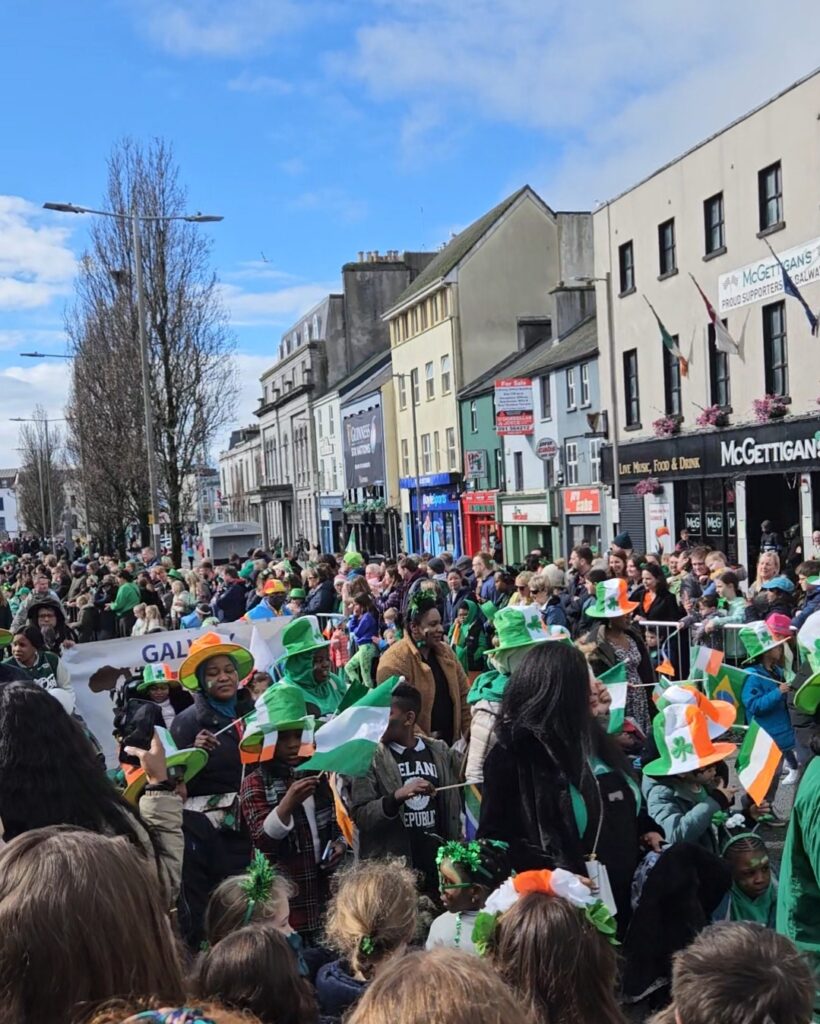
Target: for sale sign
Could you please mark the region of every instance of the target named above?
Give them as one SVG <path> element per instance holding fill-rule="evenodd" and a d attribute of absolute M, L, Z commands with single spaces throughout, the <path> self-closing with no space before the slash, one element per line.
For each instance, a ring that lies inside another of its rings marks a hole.
<path fill-rule="evenodd" d="M 532 435 L 534 431 L 533 397 L 532 380 L 528 378 L 496 379 L 495 387 L 496 433 L 501 436 L 510 435 Z"/>

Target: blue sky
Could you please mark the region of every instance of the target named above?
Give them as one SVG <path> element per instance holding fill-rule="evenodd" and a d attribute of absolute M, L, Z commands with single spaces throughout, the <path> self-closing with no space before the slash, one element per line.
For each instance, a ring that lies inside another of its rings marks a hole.
<path fill-rule="evenodd" d="M 590 209 L 814 67 L 820 10 L 815 0 L 784 0 L 775 8 L 761 0 L 697 0 L 665 6 L 649 0 L 588 0 L 583 5 L 555 0 L 162 0 L 8 0 L 0 13 L 0 79 L 4 146 L 0 177 L 0 466 L 16 465 L 16 427 L 7 417 L 29 414 L 38 401 L 59 417 L 66 392 L 66 367 L 59 359 L 38 363 L 18 357 L 21 350 L 63 351 L 62 320 L 85 230 L 82 219 L 42 212 L 43 200 L 98 204 L 104 188 L 106 158 L 117 138 L 162 136 L 173 142 L 192 210 L 221 213 L 224 223 L 202 227 L 213 239 L 213 257 L 237 339 L 243 390 L 227 398 L 239 423 L 250 421 L 260 371 L 271 361 L 283 329 L 339 281 L 339 268 L 359 250 L 435 247 L 526 181 L 555 209 Z"/>

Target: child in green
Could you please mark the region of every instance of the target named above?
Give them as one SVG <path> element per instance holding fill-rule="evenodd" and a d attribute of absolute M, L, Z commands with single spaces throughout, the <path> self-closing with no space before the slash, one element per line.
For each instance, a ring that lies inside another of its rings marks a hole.
<path fill-rule="evenodd" d="M 460 606 L 449 632 L 448 641 L 466 673 L 480 671 L 484 666 L 484 654 L 487 649 L 486 636 L 476 603 L 466 599 Z"/>

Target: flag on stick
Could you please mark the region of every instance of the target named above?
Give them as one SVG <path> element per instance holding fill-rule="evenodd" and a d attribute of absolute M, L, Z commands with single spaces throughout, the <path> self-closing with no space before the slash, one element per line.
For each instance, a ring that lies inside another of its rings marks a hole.
<path fill-rule="evenodd" d="M 701 671 L 703 677 L 711 675 L 717 675 L 724 660 L 724 655 L 722 651 L 717 650 L 707 647 L 693 647 L 694 658 L 693 663 L 693 669 Z M 692 674 L 697 678 L 696 672 Z"/>
<path fill-rule="evenodd" d="M 350 532 L 345 550 L 347 554 L 351 554 L 358 553 L 355 527 L 351 527 Z"/>
<path fill-rule="evenodd" d="M 717 314 L 714 308 L 691 272 L 690 276 L 705 304 L 709 318 L 713 326 L 715 346 L 718 351 L 728 354 L 741 355 L 741 346 L 732 337 L 729 331 Z"/>
<path fill-rule="evenodd" d="M 606 686 L 611 699 L 607 731 L 611 734 L 619 734 L 623 729 L 627 695 L 627 668 L 625 663 L 621 662 L 598 676 L 598 680 Z"/>
<path fill-rule="evenodd" d="M 765 798 L 780 764 L 782 753 L 770 735 L 754 720 L 748 729 L 742 745 L 738 753 L 736 765 L 739 781 L 754 802 L 759 805 Z"/>
<path fill-rule="evenodd" d="M 742 698 L 742 690 L 748 675 L 744 670 L 725 664 L 721 664 L 716 674 L 707 674 L 704 683 L 704 690 L 709 700 L 724 700 L 732 704 L 736 711 L 736 725 L 745 725 L 746 718 Z"/>
<path fill-rule="evenodd" d="M 361 700 L 347 708 L 324 725 L 316 734 L 316 753 L 299 768 L 309 771 L 328 771 L 356 777 L 365 775 L 371 766 L 378 744 L 387 727 L 393 690 L 396 684 L 396 678 L 392 677 L 379 686 L 369 691 Z"/>
<path fill-rule="evenodd" d="M 809 321 L 812 335 L 817 337 L 820 324 L 817 316 L 812 311 L 783 264 L 768 241 L 768 239 L 763 239 L 781 270 L 782 274 L 783 287 L 785 294 L 794 298 L 800 303 L 804 310 Z"/>
<path fill-rule="evenodd" d="M 480 786 L 476 784 L 471 784 L 465 788 L 465 838 L 468 842 L 477 838 L 480 819 L 482 796 Z"/>
<path fill-rule="evenodd" d="M 681 375 L 684 377 L 688 376 L 689 363 L 674 338 L 668 331 L 654 308 L 645 295 L 644 297 L 645 301 L 654 315 L 660 330 L 663 345 L 678 359 Z"/>

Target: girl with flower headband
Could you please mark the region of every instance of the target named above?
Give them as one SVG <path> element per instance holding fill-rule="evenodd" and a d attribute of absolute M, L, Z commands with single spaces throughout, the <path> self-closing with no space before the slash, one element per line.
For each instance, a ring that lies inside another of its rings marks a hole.
<path fill-rule="evenodd" d="M 490 894 L 509 874 L 508 847 L 506 843 L 482 840 L 463 843 L 455 841 L 443 844 L 437 854 L 440 890 L 445 912 L 433 921 L 426 943 L 427 950 L 442 946 L 458 948 L 471 953 L 477 952 L 472 940 L 472 930 L 479 912 L 484 906 Z"/>
<path fill-rule="evenodd" d="M 497 971 L 528 1007 L 534 1020 L 551 1024 L 626 1024 L 615 998 L 617 964 L 615 952 L 615 923 L 602 903 L 591 891 L 586 880 L 561 869 L 550 871 L 527 871 L 507 880 L 490 896 L 474 927 L 473 940 L 479 950 L 489 954 Z"/>

